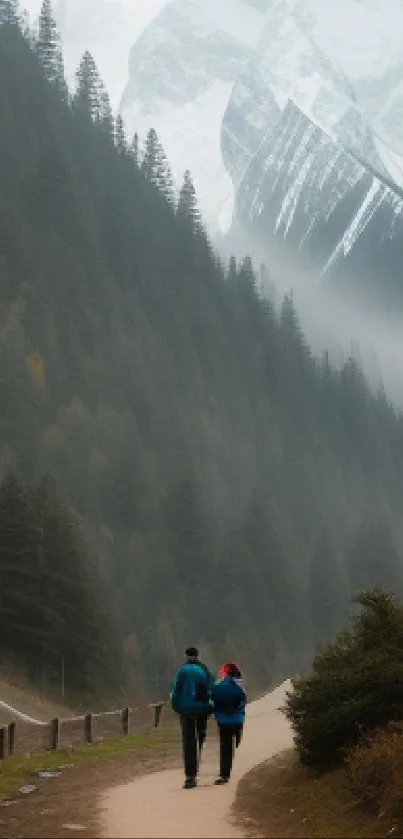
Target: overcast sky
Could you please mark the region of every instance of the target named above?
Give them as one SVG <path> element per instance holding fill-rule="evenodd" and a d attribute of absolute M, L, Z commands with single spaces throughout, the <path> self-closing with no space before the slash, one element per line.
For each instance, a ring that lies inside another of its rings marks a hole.
<path fill-rule="evenodd" d="M 140 28 L 142 29 L 169 0 L 122 0 L 99 0 L 100 5 L 104 4 L 111 7 L 119 5 L 123 5 L 127 7 L 131 7 L 137 14 Z M 21 0 L 21 6 L 27 9 L 30 15 L 37 15 L 41 6 L 42 0 Z M 71 6 L 77 6 L 77 0 L 64 0 L 64 4 L 67 10 Z M 88 0 L 81 0 L 81 4 L 84 8 L 88 4 Z M 53 6 L 57 6 L 57 0 L 53 0 Z"/>
<path fill-rule="evenodd" d="M 99 70 L 109 92 L 113 106 L 117 108 L 128 78 L 128 70 L 130 49 L 144 29 L 167 3 L 169 0 L 53 0 L 53 8 L 62 34 L 66 73 L 69 83 L 73 85 L 75 70 L 83 53 L 87 49 L 93 54 Z M 21 6 L 27 10 L 33 23 L 39 12 L 43 0 L 21 0 Z"/>

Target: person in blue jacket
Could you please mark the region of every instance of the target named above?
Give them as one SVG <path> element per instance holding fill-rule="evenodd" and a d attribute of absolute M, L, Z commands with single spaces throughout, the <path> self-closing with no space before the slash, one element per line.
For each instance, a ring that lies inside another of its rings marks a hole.
<path fill-rule="evenodd" d="M 196 787 L 198 770 L 198 745 L 200 754 L 206 735 L 208 717 L 212 712 L 211 692 L 214 682 L 212 675 L 204 663 L 200 661 L 198 648 L 189 646 L 186 650 L 186 661 L 177 671 L 170 693 L 171 704 L 173 709 L 180 717 L 185 775 L 184 789 L 190 789 Z"/>
<path fill-rule="evenodd" d="M 245 718 L 245 710 L 247 702 L 247 696 L 241 682 L 242 673 L 235 663 L 228 663 L 221 668 L 218 679 L 213 686 L 212 693 L 216 720 L 218 725 L 220 738 L 220 774 L 214 784 L 224 784 L 229 781 L 232 769 L 234 754 L 234 746 L 240 745 Z"/>

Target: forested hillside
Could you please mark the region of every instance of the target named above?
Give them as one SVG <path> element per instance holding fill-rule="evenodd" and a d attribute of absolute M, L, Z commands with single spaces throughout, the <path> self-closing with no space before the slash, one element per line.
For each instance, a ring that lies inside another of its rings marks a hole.
<path fill-rule="evenodd" d="M 87 52 L 79 67 L 77 92 L 72 98 L 64 86 L 62 60 L 52 22 L 42 16 L 41 36 L 35 44 L 11 21 L 0 26 L 0 472 L 0 614 L 2 651 L 29 664 L 33 678 L 57 678 L 60 657 L 66 658 L 66 682 L 78 689 L 133 686 L 145 675 L 152 690 L 164 691 L 185 645 L 198 642 L 212 665 L 228 655 L 243 663 L 249 681 L 261 686 L 308 663 L 315 645 L 338 629 L 350 592 L 363 584 L 401 585 L 403 474 L 403 423 L 382 395 L 372 396 L 358 364 L 351 358 L 340 372 L 331 368 L 326 357 L 316 362 L 301 332 L 291 298 L 285 298 L 279 319 L 257 292 L 250 259 L 223 268 L 203 229 L 189 172 L 177 200 L 166 159 L 153 131 L 145 141 L 126 141 L 121 120 L 114 121 L 93 60 Z"/>

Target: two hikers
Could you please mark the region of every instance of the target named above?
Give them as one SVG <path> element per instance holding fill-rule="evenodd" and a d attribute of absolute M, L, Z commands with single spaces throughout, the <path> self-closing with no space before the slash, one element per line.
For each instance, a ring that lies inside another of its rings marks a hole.
<path fill-rule="evenodd" d="M 199 653 L 196 647 L 189 647 L 186 651 L 186 662 L 177 671 L 170 695 L 173 710 L 180 716 L 185 774 L 184 788 L 189 789 L 196 787 L 199 762 L 201 751 L 206 735 L 208 717 L 214 712 L 220 733 L 220 774 L 215 783 L 224 784 L 230 779 L 235 745 L 239 746 L 245 717 L 246 694 L 240 682 L 241 676 L 239 668 L 233 663 L 225 665 L 220 670 L 216 682 L 204 663 L 200 661 Z"/>

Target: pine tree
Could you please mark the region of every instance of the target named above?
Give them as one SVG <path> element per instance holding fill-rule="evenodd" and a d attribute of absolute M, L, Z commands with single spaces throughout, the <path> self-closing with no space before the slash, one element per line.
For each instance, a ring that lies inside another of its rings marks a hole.
<path fill-rule="evenodd" d="M 32 635 L 36 628 L 37 620 L 37 600 L 36 596 L 38 575 L 33 561 L 36 551 L 36 531 L 30 499 L 18 475 L 12 470 L 4 478 L 0 488 L 0 642 L 3 646 L 4 639 L 8 636 L 9 651 L 15 655 L 29 658 L 35 655 L 34 645 Z"/>
<path fill-rule="evenodd" d="M 292 362 L 300 386 L 302 387 L 303 377 L 309 376 L 311 377 L 313 369 L 311 352 L 302 329 L 295 306 L 293 292 L 285 295 L 283 301 L 280 314 L 280 325 L 284 349 Z"/>
<path fill-rule="evenodd" d="M 114 139 L 114 123 L 109 96 L 101 80 L 100 81 L 99 112 L 97 122 L 103 133 L 112 143 Z"/>
<path fill-rule="evenodd" d="M 390 526 L 385 518 L 375 513 L 365 517 L 359 529 L 351 548 L 347 551 L 346 560 L 352 593 L 362 589 L 373 587 L 381 587 L 400 594 L 403 590 L 402 583 L 401 563 L 399 554 L 395 546 Z"/>
<path fill-rule="evenodd" d="M 76 108 L 86 112 L 94 121 L 99 111 L 99 95 L 100 81 L 98 72 L 95 61 L 88 50 L 83 55 L 76 73 L 76 90 L 74 98 L 74 104 Z"/>
<path fill-rule="evenodd" d="M 146 139 L 142 164 L 142 170 L 147 180 L 154 184 L 164 196 L 168 203 L 173 206 L 175 202 L 174 190 L 172 173 L 165 152 L 156 132 L 152 127 L 149 131 Z"/>
<path fill-rule="evenodd" d="M 37 486 L 25 487 L 17 474 L 12 471 L 7 473 L 0 487 L 0 639 L 8 635 L 7 649 L 0 640 L 0 646 L 17 659 L 27 663 L 30 678 L 54 681 L 60 671 L 60 663 L 62 658 L 69 673 L 70 685 L 82 690 L 88 687 L 89 679 L 96 677 L 100 661 L 106 652 L 105 641 L 107 624 L 100 614 L 99 592 L 96 582 L 90 578 L 86 549 L 76 516 L 59 494 L 53 479 L 45 476 Z"/>
<path fill-rule="evenodd" d="M 156 184 L 168 203 L 173 207 L 175 202 L 174 186 L 172 172 L 165 152 L 162 144 L 158 141 L 157 149 L 156 172 Z"/>
<path fill-rule="evenodd" d="M 276 512 L 272 501 L 263 485 L 257 485 L 252 491 L 242 525 L 243 538 L 249 549 L 252 562 L 259 567 L 261 562 L 261 574 L 259 574 L 259 593 L 265 601 L 265 609 L 281 633 L 286 649 L 295 651 L 301 643 L 301 629 L 303 625 L 303 608 L 295 574 L 290 573 L 291 564 L 279 532 Z M 293 666 L 293 662 L 289 661 L 289 666 Z"/>
<path fill-rule="evenodd" d="M 184 217 L 189 220 L 194 231 L 199 231 L 202 225 L 200 212 L 198 207 L 195 189 L 190 171 L 186 170 L 182 186 L 180 192 L 178 204 L 178 215 Z"/>
<path fill-rule="evenodd" d="M 131 144 L 129 150 L 129 154 L 136 166 L 140 166 L 139 153 L 139 137 L 137 131 L 133 136 Z"/>
<path fill-rule="evenodd" d="M 253 265 L 252 258 L 248 255 L 243 258 L 240 265 L 239 274 L 239 278 L 241 282 L 251 286 L 255 292 L 256 290 L 256 282 Z"/>
<path fill-rule="evenodd" d="M 4 23 L 16 25 L 20 24 L 19 0 L 0 0 L 0 24 Z"/>
<path fill-rule="evenodd" d="M 76 75 L 76 91 L 73 102 L 75 108 L 85 113 L 112 139 L 113 137 L 113 120 L 109 97 L 100 76 L 94 59 L 90 52 L 86 51 L 81 60 Z"/>
<path fill-rule="evenodd" d="M 322 527 L 313 544 L 309 583 L 309 608 L 314 630 L 314 640 L 316 645 L 331 641 L 341 627 L 343 611 L 348 599 L 347 575 L 343 573 L 338 558 L 335 553 L 329 534 L 325 527 Z"/>
<path fill-rule="evenodd" d="M 227 273 L 228 279 L 231 283 L 235 282 L 237 278 L 237 264 L 236 257 L 232 255 L 231 257 L 230 255 Z"/>
<path fill-rule="evenodd" d="M 142 166 L 141 166 L 143 173 L 147 180 L 155 184 L 157 183 L 157 166 L 159 151 L 159 143 L 157 134 L 154 128 L 151 128 L 148 133 L 145 142 Z"/>
<path fill-rule="evenodd" d="M 117 149 L 120 154 L 126 154 L 128 149 L 127 148 L 127 144 L 124 127 L 123 119 L 120 113 L 116 116 L 115 131 L 115 145 Z"/>
<path fill-rule="evenodd" d="M 38 600 L 39 612 L 36 633 L 41 674 L 47 671 L 49 677 L 57 671 L 62 656 L 71 679 L 83 690 L 90 675 L 96 671 L 102 652 L 102 623 L 91 587 L 92 583 L 85 569 L 87 560 L 84 543 L 77 519 L 67 503 L 62 499 L 52 478 L 46 475 L 34 489 L 32 501 L 38 535 Z M 101 636 L 97 644 L 97 633 Z"/>
<path fill-rule="evenodd" d="M 189 621 L 189 616 L 199 631 L 203 631 L 203 624 L 209 607 L 206 587 L 201 584 L 206 570 L 206 565 L 211 559 L 211 541 L 208 530 L 206 518 L 197 478 L 191 466 L 174 485 L 167 505 L 166 518 L 167 546 L 178 577 L 178 584 L 182 592 L 184 614 Z"/>
<path fill-rule="evenodd" d="M 296 345 L 300 347 L 305 341 L 300 324 L 294 301 L 294 296 L 292 291 L 284 296 L 280 316 L 280 323 L 285 340 L 289 345 L 291 347 Z"/>
<path fill-rule="evenodd" d="M 45 75 L 49 82 L 56 86 L 62 98 L 67 99 L 67 87 L 64 75 L 64 69 L 62 52 L 60 43 L 60 39 L 55 21 L 52 14 L 52 9 L 50 0 L 43 0 L 39 20 L 39 27 L 38 38 L 36 44 L 36 51 L 43 67 Z"/>

